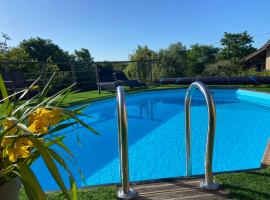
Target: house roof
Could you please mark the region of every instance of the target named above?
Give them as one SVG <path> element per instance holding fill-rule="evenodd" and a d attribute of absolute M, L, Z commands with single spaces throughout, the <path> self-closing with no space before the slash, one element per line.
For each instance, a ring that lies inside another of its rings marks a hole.
<path fill-rule="evenodd" d="M 265 51 L 270 47 L 270 38 L 263 46 L 249 55 L 243 60 L 246 61 L 247 61 L 261 53 Z"/>

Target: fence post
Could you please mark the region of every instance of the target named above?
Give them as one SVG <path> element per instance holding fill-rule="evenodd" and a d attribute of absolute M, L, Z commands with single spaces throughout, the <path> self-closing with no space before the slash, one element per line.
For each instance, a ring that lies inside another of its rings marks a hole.
<path fill-rule="evenodd" d="M 137 80 L 139 80 L 140 76 L 140 61 L 137 61 Z"/>
<path fill-rule="evenodd" d="M 74 63 L 72 63 L 70 64 L 71 72 L 72 80 L 73 84 L 76 83 L 77 83 L 77 79 L 75 71 L 75 67 Z M 78 88 L 77 87 L 77 84 L 73 86 L 74 89 Z"/>
<path fill-rule="evenodd" d="M 148 61 L 148 64 L 149 68 L 148 66 L 149 70 L 149 79 L 151 83 L 152 81 L 152 62 L 150 61 Z"/>
<path fill-rule="evenodd" d="M 43 86 L 45 86 L 47 83 L 47 79 L 48 81 L 47 76 L 47 72 L 46 74 L 47 68 L 47 67 L 46 63 L 41 64 L 42 67 L 41 72 L 41 77 Z"/>

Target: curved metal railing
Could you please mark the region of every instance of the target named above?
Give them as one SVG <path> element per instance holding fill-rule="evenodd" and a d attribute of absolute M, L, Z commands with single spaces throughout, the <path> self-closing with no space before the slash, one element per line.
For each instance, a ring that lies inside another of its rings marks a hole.
<path fill-rule="evenodd" d="M 126 101 L 124 87 L 120 86 L 117 87 L 117 92 L 116 96 L 117 100 L 118 123 L 118 134 L 119 150 L 120 166 L 121 182 L 122 186 L 118 191 L 118 198 L 123 199 L 133 199 L 136 195 L 136 191 L 130 188 L 129 177 L 129 172 L 128 151 L 128 133 L 127 120 Z"/>
<path fill-rule="evenodd" d="M 193 94 L 197 87 L 200 91 L 201 91 L 205 98 L 208 110 L 208 129 L 206 149 L 205 160 L 205 180 L 200 183 L 201 187 L 204 189 L 212 190 L 216 190 L 218 187 L 218 183 L 213 181 L 212 166 L 213 155 L 214 141 L 216 122 L 216 114 L 214 102 L 212 97 L 210 91 L 204 83 L 197 81 L 191 84 L 188 88 L 186 93 L 185 102 L 185 116 L 186 138 L 186 175 L 189 176 L 192 174 L 191 155 L 191 145 L 190 140 L 191 136 L 190 119 L 190 111 L 191 99 Z"/>

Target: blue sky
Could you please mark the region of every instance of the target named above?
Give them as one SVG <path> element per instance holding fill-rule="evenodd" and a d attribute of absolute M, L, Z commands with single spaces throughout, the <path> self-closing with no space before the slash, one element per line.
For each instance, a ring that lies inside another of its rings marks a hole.
<path fill-rule="evenodd" d="M 170 44 L 179 41 L 188 46 L 195 43 L 220 45 L 218 43 L 224 32 L 241 32 L 246 30 L 252 35 L 256 35 L 254 44 L 257 48 L 270 38 L 270 0 L 264 0 L 165 0 L 53 0 L 0 0 L 0 32 L 8 33 L 12 39 L 9 43 L 13 46 L 18 45 L 21 40 L 39 36 L 39 37 L 51 39 L 62 48 L 71 52 L 80 48 L 88 48 L 96 61 L 109 60 L 127 60 L 130 53 L 133 52 L 137 45 L 147 45 L 154 50 L 165 48 Z"/>

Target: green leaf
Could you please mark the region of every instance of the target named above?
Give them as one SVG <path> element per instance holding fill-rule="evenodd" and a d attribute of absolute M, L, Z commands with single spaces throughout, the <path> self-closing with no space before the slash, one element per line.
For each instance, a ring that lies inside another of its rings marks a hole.
<path fill-rule="evenodd" d="M 57 138 L 53 140 L 52 140 L 48 138 L 49 139 L 46 139 L 50 141 L 46 143 L 45 146 L 48 147 L 54 145 L 54 144 L 60 147 L 72 157 L 73 157 L 73 154 L 72 153 L 66 146 L 62 141 L 65 137 L 66 136 L 62 136 Z"/>
<path fill-rule="evenodd" d="M 41 77 L 39 77 L 27 88 L 26 88 L 25 92 L 17 99 L 19 100 L 23 99 L 28 92 L 31 91 L 33 86 L 35 86 L 35 84 L 39 81 Z"/>
<path fill-rule="evenodd" d="M 72 123 L 61 124 L 57 126 L 50 130 L 50 133 L 53 133 L 66 128 L 71 126 L 77 123 L 78 122 L 70 122 Z"/>
<path fill-rule="evenodd" d="M 62 97 L 62 95 L 64 95 L 69 92 L 71 88 L 75 85 L 75 83 L 73 84 L 57 93 L 55 94 L 57 95 L 52 96 L 49 100 L 47 104 L 47 106 L 48 106 L 53 103 L 57 101 L 58 99 Z"/>
<path fill-rule="evenodd" d="M 47 148 L 40 142 L 35 137 L 31 137 L 31 139 L 37 149 L 44 161 L 51 174 L 52 175 L 59 186 L 67 199 L 70 199 L 70 197 L 68 193 L 64 183 L 62 179 L 58 169 L 51 156 L 49 153 L 49 150 L 51 150 Z"/>
<path fill-rule="evenodd" d="M 62 97 L 57 103 L 55 106 L 61 106 L 64 100 L 67 96 L 69 93 L 70 95 L 71 89 L 71 87 Z"/>
<path fill-rule="evenodd" d="M 54 151 L 52 150 L 50 150 L 50 153 L 55 160 L 66 170 L 69 176 L 70 185 L 72 194 L 72 199 L 75 200 L 77 199 L 77 188 L 75 180 L 72 174 L 64 160 Z"/>
<path fill-rule="evenodd" d="M 36 177 L 32 171 L 29 166 L 22 162 L 15 164 L 14 166 L 17 168 L 21 178 L 22 182 L 24 185 L 27 191 L 27 193 L 31 198 L 41 200 L 46 199 L 46 198 L 45 194 L 40 185 Z"/>
<path fill-rule="evenodd" d="M 35 106 L 28 110 L 24 112 L 19 121 L 23 121 L 24 120 L 30 115 L 38 108 L 46 104 L 48 104 L 45 106 L 47 106 L 51 103 L 55 101 L 64 93 L 69 90 L 69 88 L 73 87 L 73 85 L 70 86 L 62 90 L 48 98 L 44 99 L 43 99 L 35 105 Z"/>
<path fill-rule="evenodd" d="M 29 200 L 33 200 L 38 199 L 38 195 L 36 193 L 28 183 L 28 182 L 25 181 L 23 177 L 20 173 L 19 171 L 14 170 L 10 172 L 13 173 L 17 175 L 20 179 L 20 180 L 22 183 L 24 187 L 26 193 Z"/>
<path fill-rule="evenodd" d="M 65 114 L 76 121 L 77 122 L 86 128 L 90 131 L 97 135 L 98 135 L 100 134 L 91 127 L 77 117 L 71 112 L 67 110 L 62 111 L 65 113 L 63 114 Z"/>
<path fill-rule="evenodd" d="M 1 74 L 0 75 L 0 88 L 4 103 L 4 107 L 6 111 L 5 113 L 8 113 L 10 105 L 9 97 L 8 94 L 7 89 Z"/>
<path fill-rule="evenodd" d="M 48 138 L 49 142 L 46 142 L 45 145 L 47 147 L 49 147 L 55 144 L 60 141 L 61 141 L 65 138 L 64 134 L 63 136 L 55 137 L 53 138 L 55 139 L 49 139 Z"/>
<path fill-rule="evenodd" d="M 55 71 L 52 76 L 50 78 L 46 85 L 40 94 L 38 99 L 38 103 L 41 102 L 42 102 L 42 100 L 46 97 L 48 92 L 50 88 L 50 86 L 56 73 Z"/>

